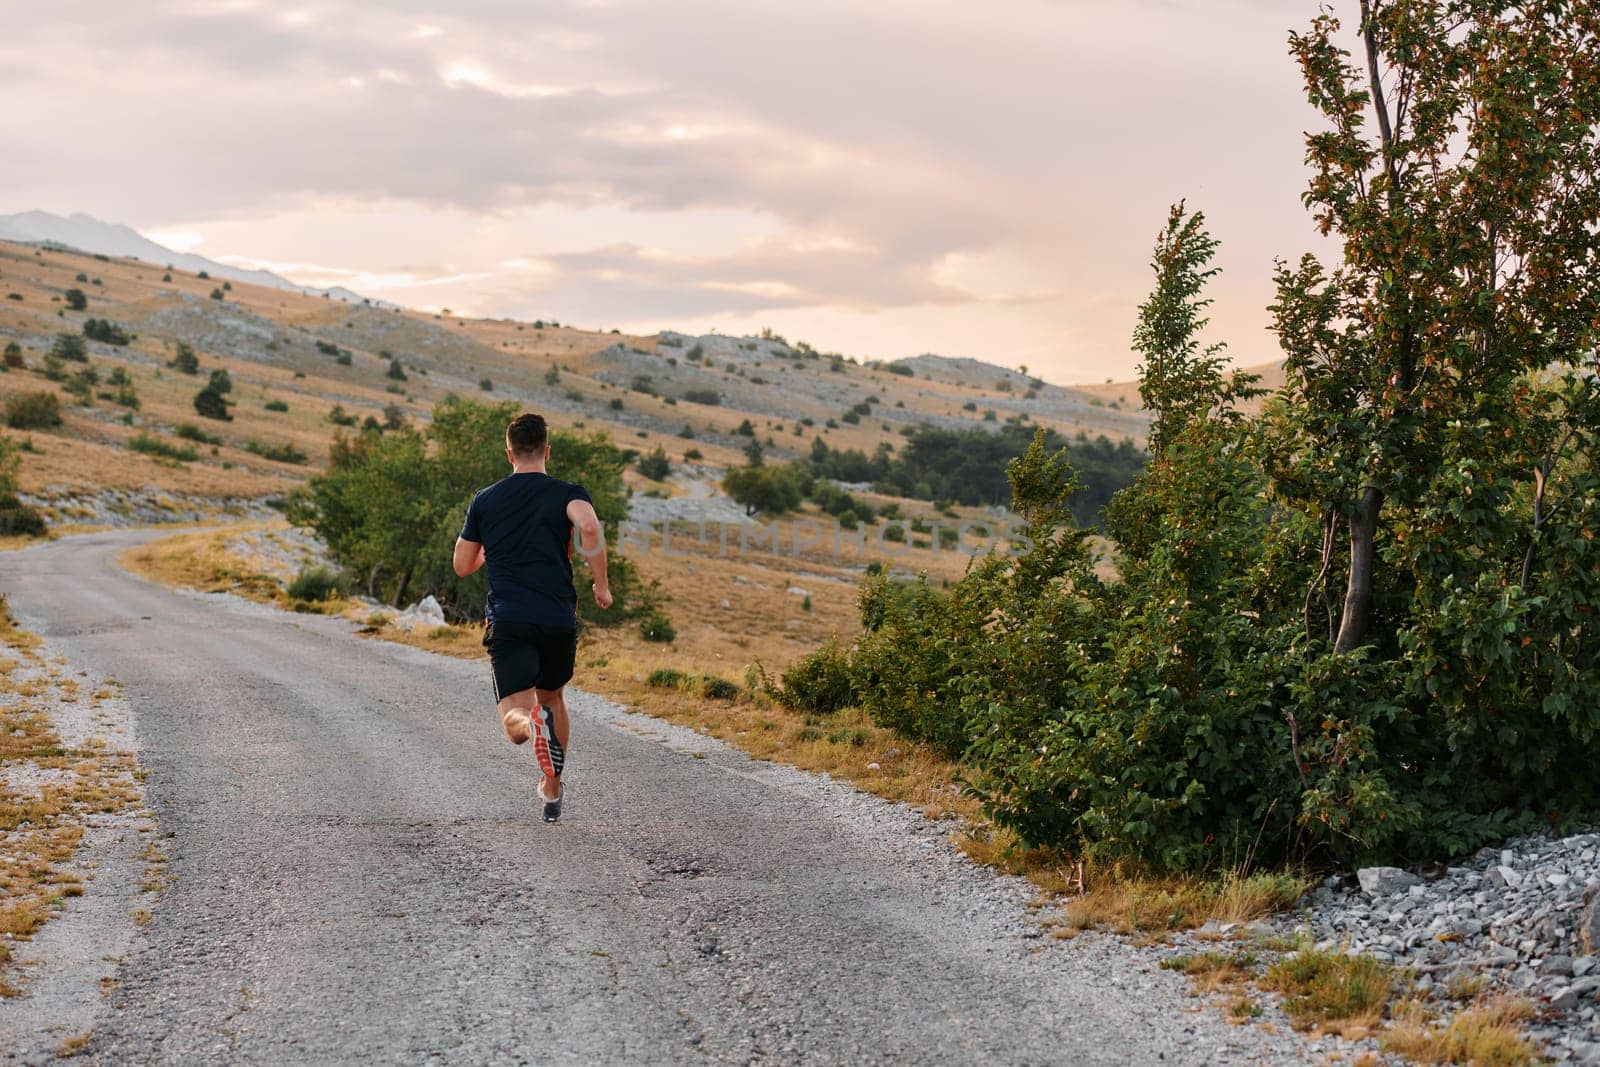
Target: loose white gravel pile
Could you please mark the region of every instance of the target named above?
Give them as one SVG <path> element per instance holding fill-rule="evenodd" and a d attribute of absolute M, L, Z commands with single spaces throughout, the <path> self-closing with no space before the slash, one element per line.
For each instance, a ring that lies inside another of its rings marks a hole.
<path fill-rule="evenodd" d="M 1431 880 L 1394 867 L 1362 868 L 1354 882 L 1332 876 L 1310 895 L 1307 909 L 1286 924 L 1315 939 L 1319 948 L 1371 955 L 1411 971 L 1420 994 L 1442 998 L 1454 987 L 1479 982 L 1486 989 L 1527 997 L 1537 1012 L 1527 1031 L 1545 1044 L 1545 1054 L 1556 1060 L 1600 1065 L 1600 831 L 1561 837 L 1531 836 L 1479 851 L 1470 863 L 1449 867 Z"/>

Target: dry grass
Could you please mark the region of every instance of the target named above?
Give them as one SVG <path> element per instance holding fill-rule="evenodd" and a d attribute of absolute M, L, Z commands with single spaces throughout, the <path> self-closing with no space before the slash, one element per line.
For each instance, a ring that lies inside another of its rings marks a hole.
<path fill-rule="evenodd" d="M 1444 1020 L 1439 1020 L 1420 1002 L 1408 1001 L 1394 1009 L 1394 1022 L 1382 1037 L 1383 1048 L 1422 1064 L 1472 1064 L 1481 1067 L 1509 1067 L 1540 1062 L 1540 1057 L 1534 1047 L 1521 1033 L 1521 1026 L 1533 1013 L 1527 1000 L 1502 996 L 1483 999 Z"/>
<path fill-rule="evenodd" d="M 1281 958 L 1267 968 L 1262 983 L 1265 988 L 1284 994 L 1283 1008 L 1297 1028 L 1354 1037 L 1368 1036 L 1379 1028 L 1398 981 L 1391 966 L 1368 956 L 1307 949 Z"/>
<path fill-rule="evenodd" d="M 10 773 L 0 783 L 0 935 L 0 997 L 21 993 L 9 972 L 14 942 L 28 939 L 84 889 L 82 875 L 69 867 L 83 836 L 84 822 L 92 816 L 129 810 L 140 800 L 133 754 L 115 750 L 93 737 L 77 748 L 66 746 L 53 727 L 50 707 L 77 699 L 77 687 L 58 663 L 42 659 L 39 638 L 17 628 L 0 598 L 0 640 L 7 652 L 0 674 L 0 762 Z M 39 785 L 12 784 L 35 779 Z"/>

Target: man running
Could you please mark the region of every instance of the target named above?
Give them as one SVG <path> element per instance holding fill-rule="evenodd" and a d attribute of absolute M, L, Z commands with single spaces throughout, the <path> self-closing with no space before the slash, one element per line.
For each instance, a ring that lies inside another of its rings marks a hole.
<path fill-rule="evenodd" d="M 576 596 L 570 559 L 571 537 L 577 531 L 579 551 L 589 562 L 594 600 L 603 609 L 611 605 L 603 531 L 585 487 L 556 479 L 545 473 L 550 450 L 545 418 L 526 412 L 512 420 L 506 431 L 506 452 L 513 473 L 474 495 L 454 549 L 454 570 L 462 578 L 487 565 L 489 587 L 484 645 L 488 650 L 498 707 L 506 734 L 515 745 L 531 740 L 542 773 L 538 788 L 544 822 L 555 822 L 561 813 L 561 780 L 570 726 L 562 689 L 572 676 L 576 649 Z"/>

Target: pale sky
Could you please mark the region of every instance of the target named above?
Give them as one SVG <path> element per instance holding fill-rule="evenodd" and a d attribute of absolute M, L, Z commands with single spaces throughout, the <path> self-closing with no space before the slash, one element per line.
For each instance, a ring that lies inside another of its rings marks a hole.
<path fill-rule="evenodd" d="M 8 89 L 0 123 L 5 165 L 0 214 L 37 208 L 124 223 L 171 247 L 420 307 L 623 329 L 752 332 L 765 325 L 825 350 L 887 360 L 925 352 L 978 357 L 1067 383 L 1129 377 L 1134 311 L 1149 287 L 1148 253 L 1170 202 L 1187 196 L 1222 242 L 1212 332 L 1242 364 L 1276 358 L 1266 324 L 1272 262 L 1320 245 L 1303 207 L 1303 130 L 1315 123 L 1285 41 L 1316 9 L 1290 0 L 962 0 L 455 0 L 451 3 L 80 2 L 68 5 L 0 2 L 0 65 Z"/>

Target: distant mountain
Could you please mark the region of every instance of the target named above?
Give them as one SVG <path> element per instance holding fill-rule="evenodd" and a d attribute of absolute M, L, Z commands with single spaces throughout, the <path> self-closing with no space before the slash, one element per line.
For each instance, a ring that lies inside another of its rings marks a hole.
<path fill-rule="evenodd" d="M 132 258 L 160 266 L 169 266 L 195 273 L 203 271 L 214 277 L 337 299 L 352 303 L 367 301 L 376 306 L 395 308 L 393 304 L 366 298 L 344 287 L 321 289 L 299 285 L 269 271 L 238 268 L 197 255 L 176 252 L 146 238 L 128 226 L 105 222 L 78 212 L 66 218 L 40 210 L 0 216 L 0 240 L 34 244 L 54 244 L 93 254 Z"/>

